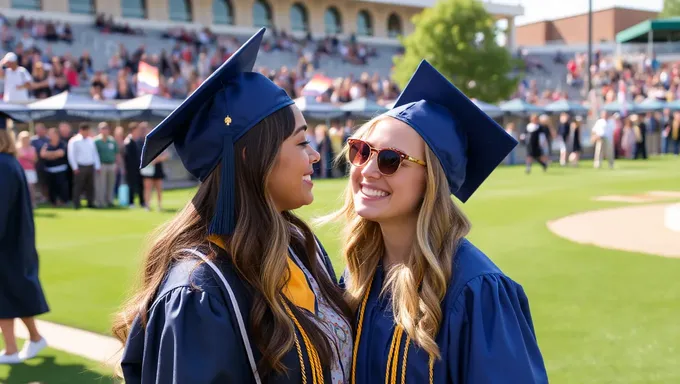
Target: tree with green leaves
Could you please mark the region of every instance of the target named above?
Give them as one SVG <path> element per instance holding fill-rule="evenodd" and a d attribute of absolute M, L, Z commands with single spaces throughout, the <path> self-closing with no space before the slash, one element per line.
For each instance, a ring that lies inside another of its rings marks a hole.
<path fill-rule="evenodd" d="M 413 33 L 401 39 L 405 49 L 404 55 L 395 58 L 393 78 L 403 88 L 423 58 L 429 62 L 469 97 L 488 102 L 497 102 L 507 98 L 516 90 L 518 79 L 508 75 L 518 64 L 507 49 L 497 44 L 496 37 L 500 32 L 494 20 L 479 0 L 440 0 L 433 7 L 425 9 L 413 19 L 415 29 Z"/>
<path fill-rule="evenodd" d="M 664 0 L 664 4 L 663 9 L 659 15 L 660 18 L 680 17 L 680 0 Z"/>

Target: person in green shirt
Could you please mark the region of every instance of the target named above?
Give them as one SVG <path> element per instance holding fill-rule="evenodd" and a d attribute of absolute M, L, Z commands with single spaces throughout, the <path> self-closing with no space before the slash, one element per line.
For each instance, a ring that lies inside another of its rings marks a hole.
<path fill-rule="evenodd" d="M 100 158 L 101 166 L 100 172 L 96 174 L 95 185 L 95 206 L 102 208 L 113 206 L 113 202 L 116 168 L 116 164 L 119 156 L 118 149 L 118 144 L 115 139 L 111 136 L 111 130 L 107 122 L 102 122 L 98 125 L 99 133 L 95 140 L 95 144 Z"/>

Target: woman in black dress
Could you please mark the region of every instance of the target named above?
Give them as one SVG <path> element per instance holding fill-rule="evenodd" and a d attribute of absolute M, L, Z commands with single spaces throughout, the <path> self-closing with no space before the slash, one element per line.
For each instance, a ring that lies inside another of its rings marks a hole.
<path fill-rule="evenodd" d="M 146 209 L 150 211 L 150 205 L 152 188 L 156 190 L 157 199 L 158 205 L 157 209 L 160 211 L 162 208 L 162 200 L 163 180 L 165 176 L 163 164 L 169 157 L 167 151 L 157 157 L 152 163 L 140 170 L 143 181 L 143 186 L 144 200 L 146 203 Z"/>
<path fill-rule="evenodd" d="M 567 145 L 567 149 L 569 152 L 569 163 L 574 166 L 578 166 L 580 158 L 580 152 L 582 151 L 581 138 L 581 129 L 582 117 L 577 115 L 572 123 L 571 121 L 569 133 L 566 141 Z"/>
<path fill-rule="evenodd" d="M 542 148 L 542 142 L 541 137 L 548 142 L 548 138 L 545 132 L 545 128 L 539 124 L 539 119 L 537 115 L 532 115 L 530 118 L 530 122 L 527 126 L 527 132 L 524 136 L 527 149 L 526 160 L 526 171 L 527 175 L 531 172 L 531 168 L 533 161 L 537 161 L 542 167 L 545 172 L 547 169 L 547 164 Z"/>
<path fill-rule="evenodd" d="M 0 330 L 3 334 L 5 349 L 0 352 L 0 364 L 15 364 L 34 357 L 47 345 L 45 340 L 37 330 L 34 317 L 49 311 L 39 279 L 39 268 L 38 255 L 36 250 L 32 203 L 24 172 L 15 155 L 16 150 L 12 133 L 5 129 L 5 119 L 0 117 L 0 179 L 2 183 L 0 191 Z M 19 317 L 29 330 L 30 338 L 19 352 L 15 337 L 14 320 Z"/>

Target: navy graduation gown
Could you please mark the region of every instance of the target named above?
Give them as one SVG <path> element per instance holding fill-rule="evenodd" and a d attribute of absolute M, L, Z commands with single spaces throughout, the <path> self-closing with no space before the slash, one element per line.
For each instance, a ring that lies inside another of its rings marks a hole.
<path fill-rule="evenodd" d="M 519 383 L 548 383 L 547 375 L 535 335 L 527 298 L 521 286 L 503 274 L 497 266 L 467 240 L 463 240 L 458 248 L 454 257 L 453 278 L 443 301 L 443 319 L 436 339 L 442 358 L 434 362 L 432 383 L 472 383 L 476 384 Z M 389 297 L 379 295 L 385 274 L 379 267 L 374 278 L 364 314 L 356 361 L 356 384 L 384 383 L 393 333 L 395 327 Z M 410 342 L 406 362 L 406 377 L 402 382 L 402 368 L 406 338 L 404 332 L 398 354 L 396 374 L 396 383 L 430 383 L 429 357 L 426 352 Z"/>
<path fill-rule="evenodd" d="M 181 261 L 171 268 L 148 313 L 148 322 L 146 328 L 142 328 L 139 318 L 135 319 L 127 340 L 122 360 L 122 370 L 126 384 L 141 383 L 171 383 L 175 384 L 232 383 L 247 384 L 255 382 L 234 312 L 228 293 L 219 278 L 209 266 L 196 258 Z M 248 329 L 251 304 L 249 289 L 242 281 L 230 263 L 217 261 L 215 263 L 231 286 L 239 306 L 245 324 Z M 293 348 L 283 357 L 283 363 L 288 369 L 288 375 L 273 375 L 261 378 L 263 383 L 302 383 L 302 377 L 297 349 Z M 298 332 L 308 384 L 312 383 L 311 368 L 307 351 Z M 322 247 L 326 270 L 335 279 L 331 263 Z M 261 357 L 250 336 L 252 350 L 256 364 Z M 324 370 L 325 383 L 330 382 L 330 370 L 327 366 Z M 226 253 L 220 249 L 221 255 L 220 260 L 227 260 Z"/>
<path fill-rule="evenodd" d="M 0 319 L 5 319 L 36 316 L 50 311 L 39 280 L 39 264 L 37 251 L 35 245 L 35 233 L 32 204 L 30 195 L 23 170 L 16 158 L 11 154 L 0 153 Z"/>

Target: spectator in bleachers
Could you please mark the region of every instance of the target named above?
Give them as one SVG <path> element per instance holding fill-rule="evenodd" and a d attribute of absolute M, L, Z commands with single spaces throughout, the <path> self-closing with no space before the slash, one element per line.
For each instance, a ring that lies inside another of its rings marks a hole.
<path fill-rule="evenodd" d="M 35 99 L 43 99 L 52 96 L 52 91 L 50 87 L 50 80 L 49 73 L 45 69 L 45 65 L 40 61 L 33 64 L 33 72 L 32 74 L 33 82 L 30 87 L 32 95 Z"/>
<path fill-rule="evenodd" d="M 18 65 L 18 58 L 16 54 L 12 52 L 8 52 L 0 62 L 0 66 L 4 67 L 0 74 L 4 79 L 4 89 L 3 100 L 7 102 L 20 102 L 29 100 L 29 90 L 33 80 L 30 74 L 25 68 Z"/>
<path fill-rule="evenodd" d="M 44 38 L 49 42 L 56 42 L 59 40 L 59 36 L 57 32 L 56 27 L 54 23 L 50 21 L 48 21 L 45 26 L 45 33 Z"/>
<path fill-rule="evenodd" d="M 69 194 L 69 182 L 67 177 L 68 171 L 68 162 L 66 154 L 67 148 L 66 144 L 62 141 L 57 128 L 50 128 L 48 131 L 49 142 L 44 145 L 40 152 L 40 157 L 44 164 L 47 178 L 49 200 L 52 206 L 60 206 L 70 201 Z"/>
<path fill-rule="evenodd" d="M 119 163 L 118 157 L 119 155 L 118 143 L 111 135 L 111 130 L 107 122 L 101 122 L 98 126 L 99 134 L 94 141 L 100 160 L 100 171 L 95 174 L 95 207 L 102 208 L 112 207 L 114 199 L 113 195 L 116 177 L 116 164 Z"/>
<path fill-rule="evenodd" d="M 25 31 L 20 41 L 21 45 L 26 49 L 30 49 L 34 48 L 35 44 L 35 40 L 30 34 L 28 31 Z"/>
<path fill-rule="evenodd" d="M 130 88 L 128 81 L 124 78 L 119 78 L 117 83 L 116 94 L 115 99 L 121 100 L 130 99 L 134 98 L 135 96 L 133 92 Z"/>
<path fill-rule="evenodd" d="M 109 58 L 108 63 L 108 71 L 111 73 L 116 73 L 121 69 L 124 67 L 124 63 L 119 53 L 115 53 Z"/>
<path fill-rule="evenodd" d="M 78 61 L 77 69 L 82 79 L 86 79 L 92 76 L 94 73 L 93 63 L 89 51 L 85 50 L 82 54 Z"/>
<path fill-rule="evenodd" d="M 201 52 L 198 59 L 196 69 L 197 67 L 197 73 L 200 78 L 204 78 L 204 79 L 208 77 L 212 71 L 211 72 L 210 61 L 206 52 Z"/>
<path fill-rule="evenodd" d="M 113 81 L 111 81 L 109 76 L 105 74 L 104 73 L 101 77 L 102 82 L 106 85 L 102 92 L 102 96 L 103 100 L 113 100 L 115 99 L 117 94 L 116 83 Z"/>
<path fill-rule="evenodd" d="M 63 64 L 64 71 L 64 75 L 68 83 L 69 87 L 78 87 L 80 83 L 79 82 L 79 75 L 73 64 L 71 60 L 65 60 Z"/>
<path fill-rule="evenodd" d="M 15 39 L 14 34 L 8 25 L 3 25 L 0 29 L 0 39 L 4 50 L 8 51 L 14 48 L 13 46 Z"/>
<path fill-rule="evenodd" d="M 104 96 L 103 94 L 104 90 L 107 85 L 105 81 L 103 73 L 100 71 L 96 71 L 92 77 L 90 84 L 90 88 L 89 92 L 91 97 L 96 100 L 104 100 Z"/>
<path fill-rule="evenodd" d="M 73 193 L 72 197 L 75 209 L 80 209 L 81 204 L 80 199 L 82 194 L 85 193 L 87 201 L 88 208 L 95 208 L 95 201 L 94 197 L 95 185 L 95 174 L 100 172 L 101 165 L 98 150 L 92 137 L 89 124 L 85 123 L 81 123 L 79 127 L 79 133 L 72 138 L 68 143 L 67 150 L 68 161 L 73 172 Z"/>
<path fill-rule="evenodd" d="M 189 85 L 187 80 L 181 76 L 178 72 L 174 72 L 168 81 L 167 85 L 169 89 L 170 95 L 171 97 L 179 99 L 184 99 L 188 94 Z"/>
<path fill-rule="evenodd" d="M 58 34 L 60 39 L 68 43 L 72 43 L 73 39 L 73 36 L 71 27 L 69 23 L 65 23 L 62 28 L 58 29 Z"/>

